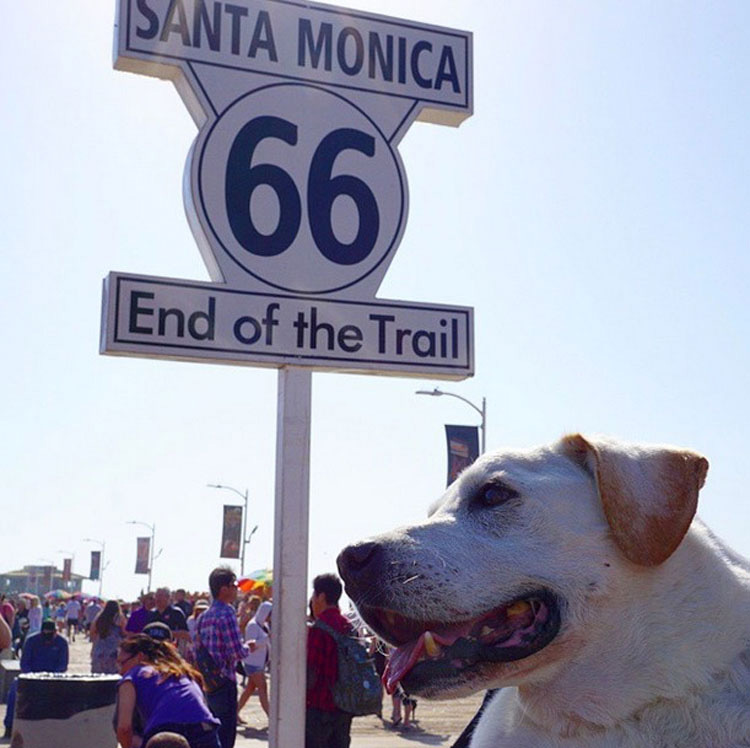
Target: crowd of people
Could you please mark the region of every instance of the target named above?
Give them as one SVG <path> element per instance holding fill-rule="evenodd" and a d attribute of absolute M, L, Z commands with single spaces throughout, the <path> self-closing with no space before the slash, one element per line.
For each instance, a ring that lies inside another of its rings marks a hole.
<path fill-rule="evenodd" d="M 29 596 L 0 601 L 0 657 L 20 657 L 20 672 L 66 672 L 68 665 L 69 643 L 82 636 L 91 643 L 91 672 L 121 675 L 114 727 L 121 748 L 152 748 L 156 746 L 189 746 L 193 748 L 233 748 L 238 724 L 245 724 L 240 712 L 255 693 L 266 716 L 269 712 L 268 671 L 271 657 L 273 605 L 270 586 L 240 596 L 236 575 L 229 567 L 217 567 L 210 574 L 208 595 L 164 588 L 142 594 L 139 600 L 129 605 L 118 600 L 76 599 L 56 603 Z M 309 611 L 307 653 L 307 703 L 305 733 L 305 748 L 348 748 L 352 715 L 336 707 L 333 691 L 337 676 L 337 644 L 327 627 L 347 636 L 362 635 L 338 607 L 343 588 L 335 574 L 325 574 L 314 578 Z M 390 726 L 409 729 L 416 701 L 398 692 L 393 697 Z M 372 636 L 371 651 L 382 674 L 386 648 Z M 16 687 L 11 692 L 5 717 L 6 736 L 12 731 Z"/>

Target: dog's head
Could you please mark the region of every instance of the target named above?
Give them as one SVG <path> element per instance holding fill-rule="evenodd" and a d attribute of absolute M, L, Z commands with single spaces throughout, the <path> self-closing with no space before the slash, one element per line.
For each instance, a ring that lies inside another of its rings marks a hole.
<path fill-rule="evenodd" d="M 546 673 L 576 652 L 622 578 L 665 563 L 677 548 L 691 523 L 708 467 L 707 461 L 695 453 L 671 448 L 635 446 L 574 435 L 550 447 L 524 452 L 500 452 L 483 456 L 461 475 L 432 509 L 429 520 L 344 548 L 337 562 L 348 593 L 369 626 L 394 647 L 384 681 L 391 691 L 400 680 L 409 692 L 442 698 L 492 686 L 517 685 Z"/>

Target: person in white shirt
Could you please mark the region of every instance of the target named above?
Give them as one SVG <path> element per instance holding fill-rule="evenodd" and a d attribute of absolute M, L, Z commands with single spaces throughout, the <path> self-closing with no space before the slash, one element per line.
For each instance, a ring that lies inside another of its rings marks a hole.
<path fill-rule="evenodd" d="M 265 677 L 265 668 L 270 652 L 270 632 L 268 626 L 272 610 L 272 602 L 265 601 L 261 603 L 255 615 L 247 624 L 244 637 L 250 653 L 243 661 L 243 665 L 248 681 L 238 703 L 238 714 L 245 705 L 253 692 L 257 689 L 261 706 L 267 715 L 269 714 L 269 705 L 267 685 Z M 243 721 L 238 715 L 238 723 Z"/>
<path fill-rule="evenodd" d="M 28 615 L 29 626 L 28 635 L 32 635 L 41 631 L 43 612 L 38 598 L 31 598 L 31 606 Z"/>
<path fill-rule="evenodd" d="M 74 598 L 68 602 L 66 608 L 67 630 L 67 636 L 69 640 L 74 642 L 81 610 L 81 605 L 79 601 Z"/>

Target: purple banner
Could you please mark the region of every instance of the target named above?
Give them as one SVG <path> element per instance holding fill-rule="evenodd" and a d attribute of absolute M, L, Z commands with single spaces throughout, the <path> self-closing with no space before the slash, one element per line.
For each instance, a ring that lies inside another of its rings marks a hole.
<path fill-rule="evenodd" d="M 91 551 L 91 566 L 89 579 L 93 580 L 98 580 L 100 576 L 101 560 L 101 551 Z"/>
<path fill-rule="evenodd" d="M 72 558 L 66 558 L 63 562 L 63 571 L 62 578 L 63 582 L 68 582 L 71 580 L 72 564 Z"/>
<path fill-rule="evenodd" d="M 236 559 L 240 557 L 240 551 L 242 535 L 243 506 L 224 505 L 223 510 L 223 528 L 220 557 L 225 558 L 232 558 Z"/>
<path fill-rule="evenodd" d="M 473 463 L 479 455 L 479 447 L 478 428 L 474 426 L 445 425 L 448 454 L 448 468 L 447 485 L 451 484 L 457 478 L 461 471 Z"/>
<path fill-rule="evenodd" d="M 136 574 L 148 574 L 150 566 L 150 549 L 151 537 L 137 537 L 137 553 L 135 571 Z"/>

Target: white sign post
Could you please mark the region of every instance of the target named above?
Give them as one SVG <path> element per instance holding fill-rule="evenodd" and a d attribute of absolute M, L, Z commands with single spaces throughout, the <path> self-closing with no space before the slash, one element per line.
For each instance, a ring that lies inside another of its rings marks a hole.
<path fill-rule="evenodd" d="M 440 378 L 458 380 L 474 375 L 472 308 L 376 299 L 376 293 L 404 233 L 408 211 L 408 181 L 396 146 L 415 120 L 456 126 L 472 114 L 472 38 L 470 33 L 314 3 L 280 0 L 118 0 L 115 37 L 115 68 L 172 80 L 200 130 L 185 164 L 184 195 L 188 218 L 213 282 L 207 283 L 112 272 L 104 280 L 101 353 L 279 368 L 274 565 L 274 645 L 272 657 L 271 748 L 301 748 L 304 743 L 307 568 L 311 374 L 313 370 Z"/>

